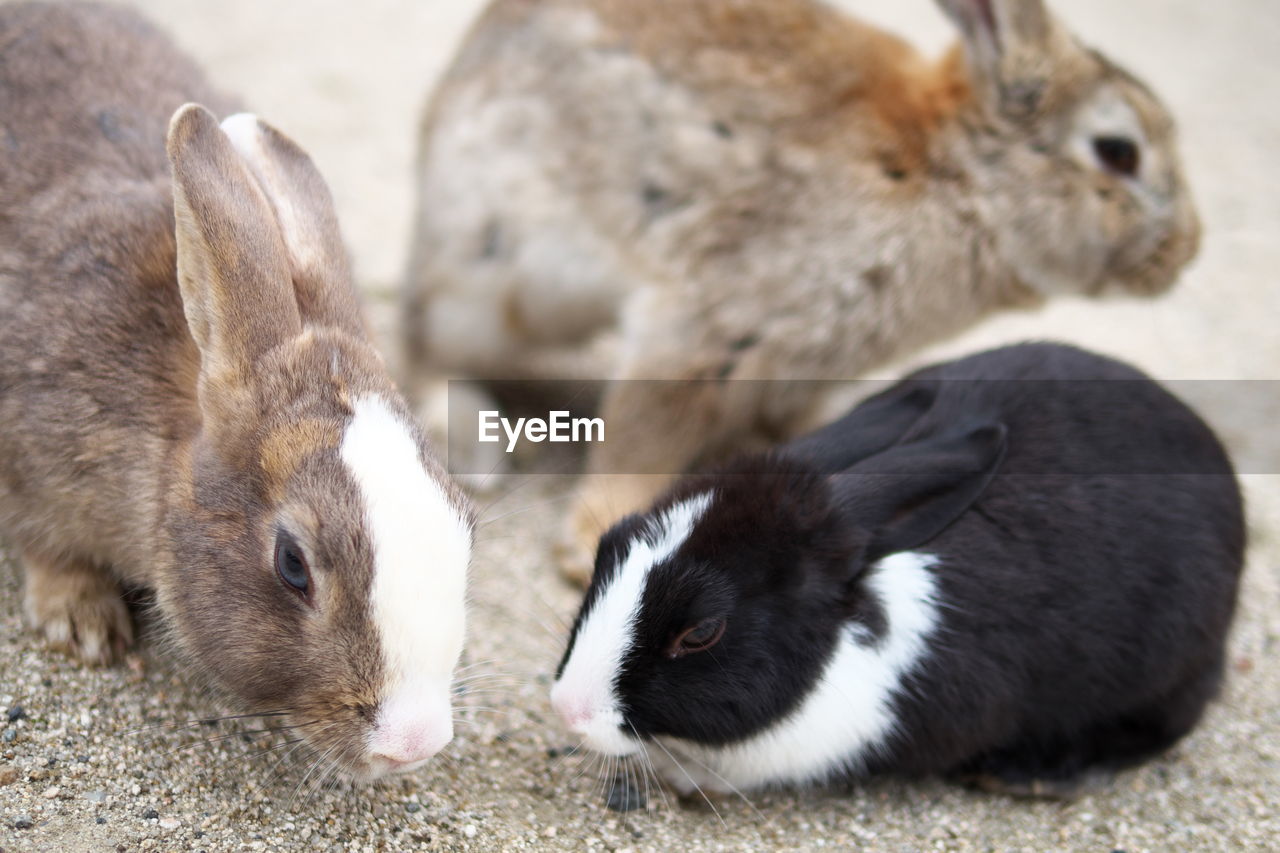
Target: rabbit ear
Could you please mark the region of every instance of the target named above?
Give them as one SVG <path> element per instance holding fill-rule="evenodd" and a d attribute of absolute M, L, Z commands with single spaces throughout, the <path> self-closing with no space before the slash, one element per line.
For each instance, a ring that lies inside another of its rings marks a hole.
<path fill-rule="evenodd" d="M 862 460 L 887 449 L 899 441 L 932 406 L 937 396 L 938 382 L 923 380 L 906 380 L 864 401 L 847 414 L 829 425 L 789 443 L 784 450 L 786 454 L 805 458 L 817 465 L 824 474 L 842 471 Z"/>
<path fill-rule="evenodd" d="M 1006 428 L 997 422 L 961 426 L 930 438 L 901 445 L 875 456 L 831 478 L 835 501 L 854 523 L 873 534 L 867 553 L 867 562 L 921 545 L 940 533 L 981 496 L 998 470 L 1006 449 Z"/>
<path fill-rule="evenodd" d="M 1053 69 L 1057 29 L 1054 19 L 1042 0 L 936 0 L 961 31 L 968 62 L 978 88 L 977 94 L 994 108 L 1005 113 L 1024 114 L 1034 112 L 1038 106 L 1042 91 Z"/>
<path fill-rule="evenodd" d="M 309 156 L 294 141 L 251 114 L 242 113 L 226 118 L 220 125 L 244 161 L 273 209 L 286 248 L 299 310 L 304 322 L 343 329 L 361 337 L 365 336 L 361 311 L 352 285 L 349 258 L 342 240 L 331 194 L 325 181 Z"/>
<path fill-rule="evenodd" d="M 189 328 L 201 353 L 202 387 L 237 387 L 261 354 L 300 333 L 301 324 L 291 286 L 288 259 L 271 208 L 212 114 L 200 105 L 188 104 L 177 110 L 169 125 L 167 148 L 173 172 L 179 283 Z"/>

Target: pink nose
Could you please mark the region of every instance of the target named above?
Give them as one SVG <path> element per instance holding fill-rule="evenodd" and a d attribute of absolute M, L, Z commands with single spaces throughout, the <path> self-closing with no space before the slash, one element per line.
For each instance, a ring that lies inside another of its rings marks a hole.
<path fill-rule="evenodd" d="M 580 697 L 576 697 L 560 691 L 553 691 L 551 701 L 554 710 L 571 730 L 578 730 L 586 725 L 593 715 L 589 703 Z"/>
<path fill-rule="evenodd" d="M 434 689 L 429 685 L 410 685 L 394 692 L 385 699 L 377 712 L 366 755 L 374 775 L 389 772 L 403 772 L 418 766 L 436 754 L 448 744 L 453 736 L 452 715 L 447 691 Z"/>
<path fill-rule="evenodd" d="M 426 761 L 439 752 L 452 738 L 451 725 L 437 725 L 424 721 L 389 721 L 375 728 L 369 751 L 370 761 L 385 771 L 398 771 L 410 769 Z"/>

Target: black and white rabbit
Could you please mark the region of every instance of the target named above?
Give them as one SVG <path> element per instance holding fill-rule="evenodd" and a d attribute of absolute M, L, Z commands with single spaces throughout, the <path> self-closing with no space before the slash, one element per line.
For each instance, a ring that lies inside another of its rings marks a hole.
<path fill-rule="evenodd" d="M 855 408 L 839 421 L 766 455 L 745 458 L 717 472 L 684 478 L 647 512 L 621 520 L 600 541 L 594 574 L 552 689 L 552 705 L 590 749 L 617 756 L 645 754 L 675 788 L 725 791 L 875 772 L 942 773 L 1017 793 L 1068 793 L 1091 772 L 1137 763 L 1167 748 L 1192 728 L 1219 685 L 1244 551 L 1243 504 L 1230 462 L 1208 425 L 1161 386 L 1129 366 L 1067 346 L 1024 343 L 924 369 Z"/>

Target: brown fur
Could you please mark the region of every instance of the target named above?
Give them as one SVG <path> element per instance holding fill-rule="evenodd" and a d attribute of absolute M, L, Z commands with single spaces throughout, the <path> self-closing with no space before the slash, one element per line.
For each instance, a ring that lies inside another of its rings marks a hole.
<path fill-rule="evenodd" d="M 259 148 L 249 159 L 237 152 L 209 110 L 186 102 L 199 101 L 224 115 L 236 110 L 166 38 L 131 11 L 92 4 L 0 4 L 0 143 L 10 150 L 0 161 L 0 491 L 0 531 L 22 551 L 28 613 L 35 627 L 90 661 L 106 661 L 132 638 L 118 582 L 153 587 L 166 628 L 191 663 L 251 711 L 284 713 L 313 748 L 329 751 L 337 766 L 361 774 L 371 717 L 384 687 L 382 652 L 368 610 L 373 557 L 359 489 L 339 456 L 339 442 L 358 396 L 377 395 L 413 430 L 412 419 L 367 337 L 328 190 L 309 158 L 281 133 L 257 124 Z M 313 580 L 312 601 L 305 602 L 275 574 L 274 541 L 283 528 L 305 549 Z M 416 431 L 423 463 L 464 514 L 466 506 Z"/>
<path fill-rule="evenodd" d="M 955 333 L 996 311 L 1035 306 L 1059 292 L 1160 294 L 1196 252 L 1200 227 L 1180 168 L 1171 119 L 1148 88 L 1076 40 L 1037 0 L 938 0 L 964 35 L 960 44 L 934 63 L 899 39 L 813 0 L 495 0 L 472 30 L 424 116 L 420 144 L 417 221 L 404 290 L 403 335 L 411 369 L 442 366 L 482 378 L 832 379 L 854 377 L 905 353 Z M 609 478 L 621 471 L 650 471 L 653 487 L 717 447 L 739 445 L 751 432 L 791 432 L 813 407 L 812 385 L 777 386 L 762 395 L 725 382 L 721 391 L 664 389 L 649 383 L 616 383 L 603 396 L 610 441 L 595 448 L 570 539 L 580 579 L 597 535 L 616 516 L 643 506 L 651 486 Z M 1115 119 L 1140 140 L 1145 171 L 1132 180 L 1103 169 L 1090 144 Z"/>

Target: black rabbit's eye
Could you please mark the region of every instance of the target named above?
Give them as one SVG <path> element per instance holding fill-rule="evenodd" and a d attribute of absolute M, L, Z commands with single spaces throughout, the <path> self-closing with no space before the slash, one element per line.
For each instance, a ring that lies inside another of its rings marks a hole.
<path fill-rule="evenodd" d="M 293 538 L 286 533 L 280 532 L 277 536 L 274 559 L 276 571 L 282 580 L 290 587 L 305 597 L 309 590 L 309 570 L 302 550 Z"/>
<path fill-rule="evenodd" d="M 672 641 L 667 650 L 667 656 L 674 658 L 681 657 L 688 654 L 704 651 L 715 645 L 723 636 L 726 626 L 725 620 L 721 619 L 709 618 L 702 621 L 678 634 Z"/>
<path fill-rule="evenodd" d="M 1093 138 L 1093 146 L 1095 154 L 1103 165 L 1110 170 L 1118 174 L 1130 177 L 1136 175 L 1140 164 L 1140 155 L 1138 147 L 1133 141 L 1125 137 L 1113 136 L 1102 136 Z"/>

